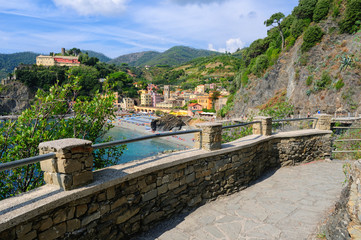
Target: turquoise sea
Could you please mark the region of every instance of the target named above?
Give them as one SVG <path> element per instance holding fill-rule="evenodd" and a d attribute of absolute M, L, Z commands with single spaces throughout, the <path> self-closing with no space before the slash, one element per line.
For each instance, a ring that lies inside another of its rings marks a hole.
<path fill-rule="evenodd" d="M 175 149 L 182 150 L 186 147 L 164 140 L 156 139 L 152 139 L 150 140 L 146 140 L 127 144 L 127 148 L 122 155 L 118 163 L 124 163 L 156 155 L 161 152 L 168 150 L 177 150 Z M 114 140 L 119 140 L 132 138 L 139 137 L 144 135 L 138 132 L 118 127 L 113 127 L 108 134 L 108 135 L 112 136 Z"/>

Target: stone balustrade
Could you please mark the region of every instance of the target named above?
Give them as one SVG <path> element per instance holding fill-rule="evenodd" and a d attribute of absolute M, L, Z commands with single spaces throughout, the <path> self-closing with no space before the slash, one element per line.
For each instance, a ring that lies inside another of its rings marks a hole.
<path fill-rule="evenodd" d="M 225 194 L 229 194 L 242 190 L 269 169 L 309 162 L 324 158 L 325 153 L 329 153 L 331 149 L 331 131 L 314 129 L 274 134 L 270 132 L 272 122 L 270 118 L 259 118 L 261 122 L 253 135 L 222 145 L 221 140 L 222 125 L 215 123 L 198 125 L 203 131 L 196 136 L 199 149 L 192 149 L 118 165 L 92 172 L 92 150 L 90 141 L 75 139 L 66 139 L 42 143 L 39 147 L 40 153 L 56 152 L 56 158 L 41 163 L 46 185 L 30 192 L 1 201 L 0 208 L 0 239 L 119 239 L 128 239 L 135 234 L 149 229 L 161 220 L 167 219 L 180 212 L 203 204 Z"/>
<path fill-rule="evenodd" d="M 56 158 L 54 159 L 43 161 L 40 163 L 42 171 L 44 171 L 44 179 L 47 184 L 52 184 L 60 186 L 63 190 L 69 190 L 92 182 L 93 178 L 93 174 L 92 170 L 93 164 L 93 156 L 92 154 L 93 150 L 91 146 L 92 142 L 90 141 L 79 139 L 68 139 L 70 138 L 47 142 L 44 142 L 39 145 L 39 151 L 40 155 L 52 152 L 56 152 Z"/>

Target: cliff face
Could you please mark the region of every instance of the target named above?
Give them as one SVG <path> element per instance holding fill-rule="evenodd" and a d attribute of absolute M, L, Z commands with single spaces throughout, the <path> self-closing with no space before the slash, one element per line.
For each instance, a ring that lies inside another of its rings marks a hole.
<path fill-rule="evenodd" d="M 9 82 L 11 83 L 4 85 L 0 85 L 0 113 L 1 115 L 12 114 L 17 114 L 19 113 L 30 106 L 30 101 L 33 97 L 28 87 L 21 83 L 16 81 L 12 82 Z"/>
<path fill-rule="evenodd" d="M 331 18 L 319 24 L 326 34 L 323 36 L 322 41 L 308 52 L 302 54 L 300 50 L 303 41 L 301 36 L 289 51 L 285 51 L 281 54 L 277 63 L 266 72 L 262 78 L 251 78 L 249 84 L 244 88 L 239 89 L 235 97 L 235 103 L 230 115 L 235 116 L 248 113 L 251 111 L 257 111 L 257 107 L 266 102 L 279 92 L 286 91 L 290 104 L 294 104 L 295 114 L 305 115 L 309 112 L 314 114 L 318 109 L 323 112 L 332 114 L 337 111 L 356 112 L 361 112 L 361 51 L 361 32 L 352 35 L 346 34 L 338 35 L 338 25 Z M 351 57 L 353 61 L 352 66 L 341 71 L 341 61 L 343 57 Z M 327 75 L 329 80 L 326 86 L 322 87 L 322 81 L 327 79 Z M 340 88 L 335 84 L 343 82 L 344 86 Z"/>

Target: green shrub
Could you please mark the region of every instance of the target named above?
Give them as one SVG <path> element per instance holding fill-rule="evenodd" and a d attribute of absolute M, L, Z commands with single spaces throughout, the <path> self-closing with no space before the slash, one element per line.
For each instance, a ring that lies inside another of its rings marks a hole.
<path fill-rule="evenodd" d="M 322 30 L 319 26 L 315 25 L 316 26 L 311 26 L 307 28 L 304 34 L 303 41 L 303 43 L 301 47 L 302 52 L 305 52 L 309 50 L 314 46 L 315 46 L 318 41 L 319 43 L 321 39 L 324 34 Z"/>
<path fill-rule="evenodd" d="M 308 55 L 305 53 L 303 53 L 300 58 L 299 61 L 300 65 L 302 66 L 306 66 L 308 62 Z"/>
<path fill-rule="evenodd" d="M 292 24 L 290 30 L 291 34 L 297 39 L 304 31 L 309 25 L 311 21 L 310 19 L 295 19 Z"/>
<path fill-rule="evenodd" d="M 340 11 L 339 6 L 337 6 L 333 9 L 332 16 L 332 17 L 336 18 L 340 15 Z"/>
<path fill-rule="evenodd" d="M 315 91 L 316 89 L 318 90 L 322 90 L 324 89 L 331 84 L 332 81 L 330 76 L 328 72 L 326 71 L 325 70 L 322 74 L 321 79 L 317 81 L 316 80 L 315 87 Z"/>
<path fill-rule="evenodd" d="M 309 86 L 313 83 L 313 75 L 311 75 L 307 77 L 306 81 L 306 85 Z"/>
<path fill-rule="evenodd" d="M 268 65 L 268 59 L 266 55 L 263 54 L 259 56 L 256 59 L 255 63 L 252 68 L 252 73 L 253 73 L 259 77 L 260 77 L 265 69 L 267 69 Z"/>
<path fill-rule="evenodd" d="M 292 13 L 295 16 L 300 19 L 308 19 L 312 20 L 314 12 L 317 2 L 317 0 L 300 0 L 299 3 L 299 5 L 295 7 Z"/>
<path fill-rule="evenodd" d="M 356 24 L 356 22 L 361 20 L 361 0 L 349 0 L 347 4 L 344 18 L 342 20 L 340 23 L 340 29 L 342 33 L 351 33 L 356 32 L 359 28 L 360 26 Z"/>
<path fill-rule="evenodd" d="M 294 36 L 293 35 L 289 35 L 286 39 L 285 41 L 286 49 L 288 50 L 294 45 L 296 40 Z"/>
<path fill-rule="evenodd" d="M 323 19 L 328 15 L 330 5 L 330 1 L 328 0 L 319 0 L 316 5 L 313 15 L 313 20 L 316 22 L 318 22 Z"/>
<path fill-rule="evenodd" d="M 269 47 L 267 51 L 266 52 L 266 56 L 267 54 L 269 66 L 273 65 L 278 59 L 280 53 L 280 49 L 278 48 Z"/>
<path fill-rule="evenodd" d="M 339 79 L 334 85 L 334 87 L 336 90 L 340 90 L 345 84 L 344 85 L 343 79 Z"/>
<path fill-rule="evenodd" d="M 248 75 L 250 72 L 247 68 L 246 70 L 242 72 L 241 80 L 242 86 L 246 86 L 248 83 L 248 79 L 249 81 Z"/>

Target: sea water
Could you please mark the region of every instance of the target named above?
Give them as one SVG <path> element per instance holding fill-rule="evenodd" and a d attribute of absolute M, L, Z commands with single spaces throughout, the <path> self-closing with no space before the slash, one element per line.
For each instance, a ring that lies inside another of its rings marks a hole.
<path fill-rule="evenodd" d="M 132 161 L 137 160 L 156 155 L 164 151 L 169 150 L 182 150 L 186 147 L 168 141 L 156 138 L 156 139 L 145 140 L 127 144 L 127 149 L 123 153 L 121 157 L 118 161 L 118 164 Z M 144 136 L 142 133 L 123 128 L 117 127 L 113 127 L 107 135 L 112 136 L 114 140 L 120 140 L 134 138 Z"/>

